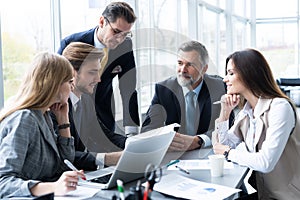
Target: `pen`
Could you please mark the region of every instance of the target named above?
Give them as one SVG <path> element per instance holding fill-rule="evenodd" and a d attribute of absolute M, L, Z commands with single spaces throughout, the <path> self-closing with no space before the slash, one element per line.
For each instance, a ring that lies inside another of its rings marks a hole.
<path fill-rule="evenodd" d="M 187 174 L 189 174 L 191 173 L 187 170 L 180 167 L 176 165 L 175 167 L 179 169 L 181 171 Z"/>
<path fill-rule="evenodd" d="M 121 200 L 125 200 L 124 192 L 123 181 L 122 181 L 118 179 L 117 182 L 117 188 L 119 192 L 119 196 Z"/>
<path fill-rule="evenodd" d="M 179 162 L 181 160 L 175 160 L 171 162 L 166 165 L 166 167 L 168 167 Z"/>
<path fill-rule="evenodd" d="M 214 105 L 223 103 L 223 101 L 215 101 L 217 102 L 213 102 Z"/>
<path fill-rule="evenodd" d="M 80 171 L 69 161 L 70 160 L 64 159 L 64 163 L 71 169 L 74 171 Z M 82 177 L 83 180 L 86 180 L 86 177 Z"/>

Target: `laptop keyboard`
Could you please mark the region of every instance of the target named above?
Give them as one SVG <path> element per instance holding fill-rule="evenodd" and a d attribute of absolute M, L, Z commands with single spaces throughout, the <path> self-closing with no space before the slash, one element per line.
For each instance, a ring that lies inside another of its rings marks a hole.
<path fill-rule="evenodd" d="M 106 175 L 93 179 L 91 179 L 90 182 L 101 183 L 101 184 L 105 184 L 109 182 L 110 178 L 112 175 L 112 173 Z"/>

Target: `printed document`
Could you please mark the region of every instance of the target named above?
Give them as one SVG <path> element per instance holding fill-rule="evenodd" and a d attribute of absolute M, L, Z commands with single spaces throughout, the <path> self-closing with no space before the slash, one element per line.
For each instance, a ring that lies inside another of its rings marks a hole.
<path fill-rule="evenodd" d="M 240 191 L 239 189 L 232 188 L 215 184 L 208 183 L 188 178 L 175 173 L 171 173 L 164 176 L 162 178 L 159 182 L 154 185 L 154 190 L 158 192 L 173 196 L 178 198 L 193 199 L 208 199 L 221 200 L 226 198 Z"/>

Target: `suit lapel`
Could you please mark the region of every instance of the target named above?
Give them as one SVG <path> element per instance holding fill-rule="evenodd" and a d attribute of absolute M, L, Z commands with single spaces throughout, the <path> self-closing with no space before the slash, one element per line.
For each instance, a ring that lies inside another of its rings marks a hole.
<path fill-rule="evenodd" d="M 57 137 L 53 129 L 53 125 L 51 118 L 48 112 L 44 113 L 45 117 L 43 115 L 41 111 L 37 110 L 33 110 L 32 112 L 38 123 L 39 124 L 39 128 L 44 139 L 53 149 L 56 153 L 58 157 L 60 157 L 59 150 L 58 152 L 56 141 Z M 50 127 L 48 126 L 52 127 L 52 128 L 48 128 Z M 47 122 L 46 120 L 47 117 Z M 49 123 L 49 126 L 48 125 Z"/>
<path fill-rule="evenodd" d="M 87 43 L 93 45 L 95 45 L 94 38 L 94 34 L 95 30 L 99 27 L 94 27 L 96 28 L 91 29 L 83 34 L 80 39 L 81 42 Z"/>
<path fill-rule="evenodd" d="M 256 128 L 255 143 L 255 147 L 258 144 L 260 139 L 261 139 L 261 135 L 263 131 L 264 127 L 264 121 L 263 123 L 264 114 L 266 111 L 270 109 L 270 106 L 272 102 L 272 99 L 263 99 L 259 98 L 259 99 L 254 112 L 254 116 L 257 120 L 256 121 Z M 265 122 L 266 120 L 266 119 L 264 120 Z"/>
<path fill-rule="evenodd" d="M 175 110 L 178 120 L 179 118 L 181 122 L 183 122 L 186 116 L 185 115 L 185 100 L 184 100 L 185 98 L 183 94 L 182 87 L 179 85 L 178 84 L 177 91 L 173 94 L 178 94 L 179 95 L 178 97 L 175 95 L 173 97 L 173 102 L 175 102 L 176 112 Z M 185 123 L 186 122 L 182 123 L 185 127 Z M 182 100 L 184 101 L 181 101 Z"/>
<path fill-rule="evenodd" d="M 272 99 L 259 99 L 254 112 L 254 116 L 256 120 L 256 123 L 254 144 L 255 148 L 258 144 L 261 138 L 261 135 L 263 131 L 264 127 L 264 122 L 263 120 L 264 114 L 269 108 L 272 101 Z M 246 114 L 242 113 L 241 113 L 239 117 L 239 119 L 235 120 L 239 122 L 238 123 L 236 127 L 239 128 L 235 131 L 239 131 L 237 132 L 242 133 L 243 140 L 247 139 L 246 138 L 246 134 L 248 133 L 249 125 L 250 127 L 249 122 L 250 124 L 249 118 Z"/>
<path fill-rule="evenodd" d="M 204 132 L 200 130 L 205 126 L 207 120 L 211 121 L 209 120 L 211 119 L 201 118 L 205 115 L 208 115 L 208 113 L 203 113 L 204 107 L 205 106 L 207 101 L 210 101 L 210 98 L 208 89 L 206 84 L 204 80 L 203 83 L 203 84 L 198 96 L 197 100 L 196 111 L 196 117 L 195 124 L 197 132 L 197 133 Z"/>
<path fill-rule="evenodd" d="M 73 107 L 71 99 L 69 97 L 68 101 L 69 107 L 69 114 L 68 112 L 70 124 L 71 128 L 70 126 L 71 135 L 72 135 L 74 139 L 75 145 L 76 150 L 82 151 L 86 150 L 84 149 L 86 148 L 81 139 L 79 136 L 78 132 L 75 125 L 73 117 Z"/>
<path fill-rule="evenodd" d="M 203 80 L 203 84 L 198 96 L 197 100 L 198 104 L 197 102 L 197 109 L 198 107 L 197 111 L 199 111 L 199 114 L 200 116 L 203 110 L 203 108 L 205 104 L 205 102 L 209 100 L 209 94 L 207 86 L 205 82 Z"/>

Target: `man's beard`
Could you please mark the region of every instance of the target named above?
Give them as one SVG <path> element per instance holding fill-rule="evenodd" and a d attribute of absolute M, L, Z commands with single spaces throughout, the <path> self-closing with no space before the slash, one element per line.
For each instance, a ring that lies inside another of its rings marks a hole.
<path fill-rule="evenodd" d="M 183 87 L 189 87 L 196 83 L 199 79 L 202 76 L 198 76 L 200 77 L 196 80 L 194 80 L 192 76 L 181 73 L 177 73 L 177 80 L 179 85 Z"/>

